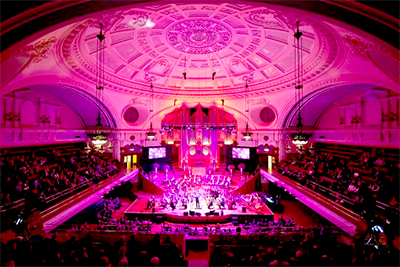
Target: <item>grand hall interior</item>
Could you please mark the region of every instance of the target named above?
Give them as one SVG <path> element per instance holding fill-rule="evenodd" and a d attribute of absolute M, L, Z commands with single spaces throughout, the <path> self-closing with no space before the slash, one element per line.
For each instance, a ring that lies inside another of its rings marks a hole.
<path fill-rule="evenodd" d="M 1 1 L 0 102 L 3 115 L 0 120 L 1 232 L 1 266 L 395 266 L 399 266 L 400 68 L 399 58 L 400 26 L 398 1 L 310 0 L 306 1 L 150 0 L 144 1 L 122 0 L 56 0 L 52 1 Z"/>

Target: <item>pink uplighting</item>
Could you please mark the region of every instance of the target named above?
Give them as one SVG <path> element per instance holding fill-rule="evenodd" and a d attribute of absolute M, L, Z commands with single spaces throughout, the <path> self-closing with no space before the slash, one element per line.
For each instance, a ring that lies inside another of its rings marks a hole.
<path fill-rule="evenodd" d="M 0 103 L 1 237 L 1 266 L 60 265 L 98 266 L 252 266 L 256 265 L 329 266 L 367 265 L 376 266 L 399 265 L 400 81 L 399 3 L 395 1 L 187 1 L 154 0 L 150 1 L 3 1 L 0 28 L 1 45 L 0 70 Z"/>

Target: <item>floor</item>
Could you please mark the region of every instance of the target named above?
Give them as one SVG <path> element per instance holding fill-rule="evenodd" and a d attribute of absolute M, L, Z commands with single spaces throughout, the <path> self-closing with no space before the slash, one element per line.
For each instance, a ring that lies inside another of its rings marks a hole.
<path fill-rule="evenodd" d="M 324 224 L 329 222 L 317 214 L 315 212 L 296 200 L 281 200 L 281 203 L 284 207 L 283 213 L 274 213 L 274 221 L 282 217 L 286 220 L 290 219 L 294 219 L 296 224 L 305 228 L 308 228 L 313 225 L 317 225 L 322 222 Z"/>

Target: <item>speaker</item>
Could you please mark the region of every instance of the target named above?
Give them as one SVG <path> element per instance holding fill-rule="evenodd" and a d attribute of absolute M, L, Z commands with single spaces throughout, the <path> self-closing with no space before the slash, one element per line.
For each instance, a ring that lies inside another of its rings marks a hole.
<path fill-rule="evenodd" d="M 209 214 L 210 212 L 210 215 L 214 215 L 214 210 L 210 210 Z"/>
<path fill-rule="evenodd" d="M 242 212 L 246 212 L 246 206 L 243 206 L 242 208 Z"/>
<path fill-rule="evenodd" d="M 241 233 L 241 227 L 237 227 L 236 230 L 237 233 Z"/>
<path fill-rule="evenodd" d="M 190 216 L 194 216 L 195 215 L 195 211 L 190 210 Z"/>
<path fill-rule="evenodd" d="M 234 226 L 238 226 L 239 224 L 239 222 L 237 221 L 232 221 L 232 222 Z"/>
<path fill-rule="evenodd" d="M 223 210 L 221 210 L 220 215 L 223 216 L 224 214 L 223 215 Z M 219 213 L 215 214 L 218 215 L 218 214 Z"/>
<path fill-rule="evenodd" d="M 185 213 L 182 215 L 187 216 L 189 215 L 189 212 L 183 212 Z"/>

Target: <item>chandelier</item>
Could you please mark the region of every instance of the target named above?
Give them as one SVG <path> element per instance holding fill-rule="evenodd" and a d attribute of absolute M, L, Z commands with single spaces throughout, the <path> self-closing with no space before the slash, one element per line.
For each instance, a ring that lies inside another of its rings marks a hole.
<path fill-rule="evenodd" d="M 249 102 L 247 98 L 248 94 L 248 86 L 249 88 L 248 82 L 250 78 L 249 77 L 245 77 L 246 81 L 245 90 L 245 119 L 246 125 L 245 130 L 243 133 L 242 131 L 243 139 L 241 140 L 246 141 L 252 141 L 252 132 L 250 132 L 248 124 L 248 119 L 249 113 L 248 115 L 249 109 Z"/>
<path fill-rule="evenodd" d="M 308 142 L 309 139 L 312 134 L 302 132 L 302 128 L 303 126 L 302 122 L 301 111 L 303 95 L 303 75 L 302 52 L 302 42 L 301 38 L 303 33 L 299 31 L 299 21 L 297 21 L 297 30 L 294 35 L 295 41 L 294 51 L 295 63 L 295 102 L 298 103 L 298 111 L 297 109 L 298 114 L 297 132 L 291 134 L 291 139 L 293 144 L 296 145 L 298 151 L 304 152 L 304 147 Z"/>
<path fill-rule="evenodd" d="M 97 36 L 97 43 L 96 66 L 97 69 L 96 74 L 96 97 L 101 104 L 103 99 L 102 95 L 104 88 L 104 42 L 105 36 L 102 31 L 103 24 L 100 23 L 100 32 Z M 87 145 L 84 149 L 88 152 L 94 150 L 103 153 L 106 149 L 110 151 L 113 147 L 111 143 L 108 139 L 110 133 L 103 133 L 103 127 L 101 121 L 100 105 L 98 105 L 98 114 L 96 127 L 96 131 L 93 133 L 86 133 L 90 139 L 92 146 L 90 146 L 88 142 Z M 108 141 L 110 145 L 107 147 L 105 146 Z"/>
<path fill-rule="evenodd" d="M 154 90 L 153 89 L 153 83 L 152 83 L 155 79 L 154 75 L 147 79 L 150 81 L 151 96 L 150 111 L 150 125 L 149 130 L 150 131 L 146 132 L 146 141 L 156 141 L 156 133 L 153 129 L 152 121 L 153 105 Z"/>

